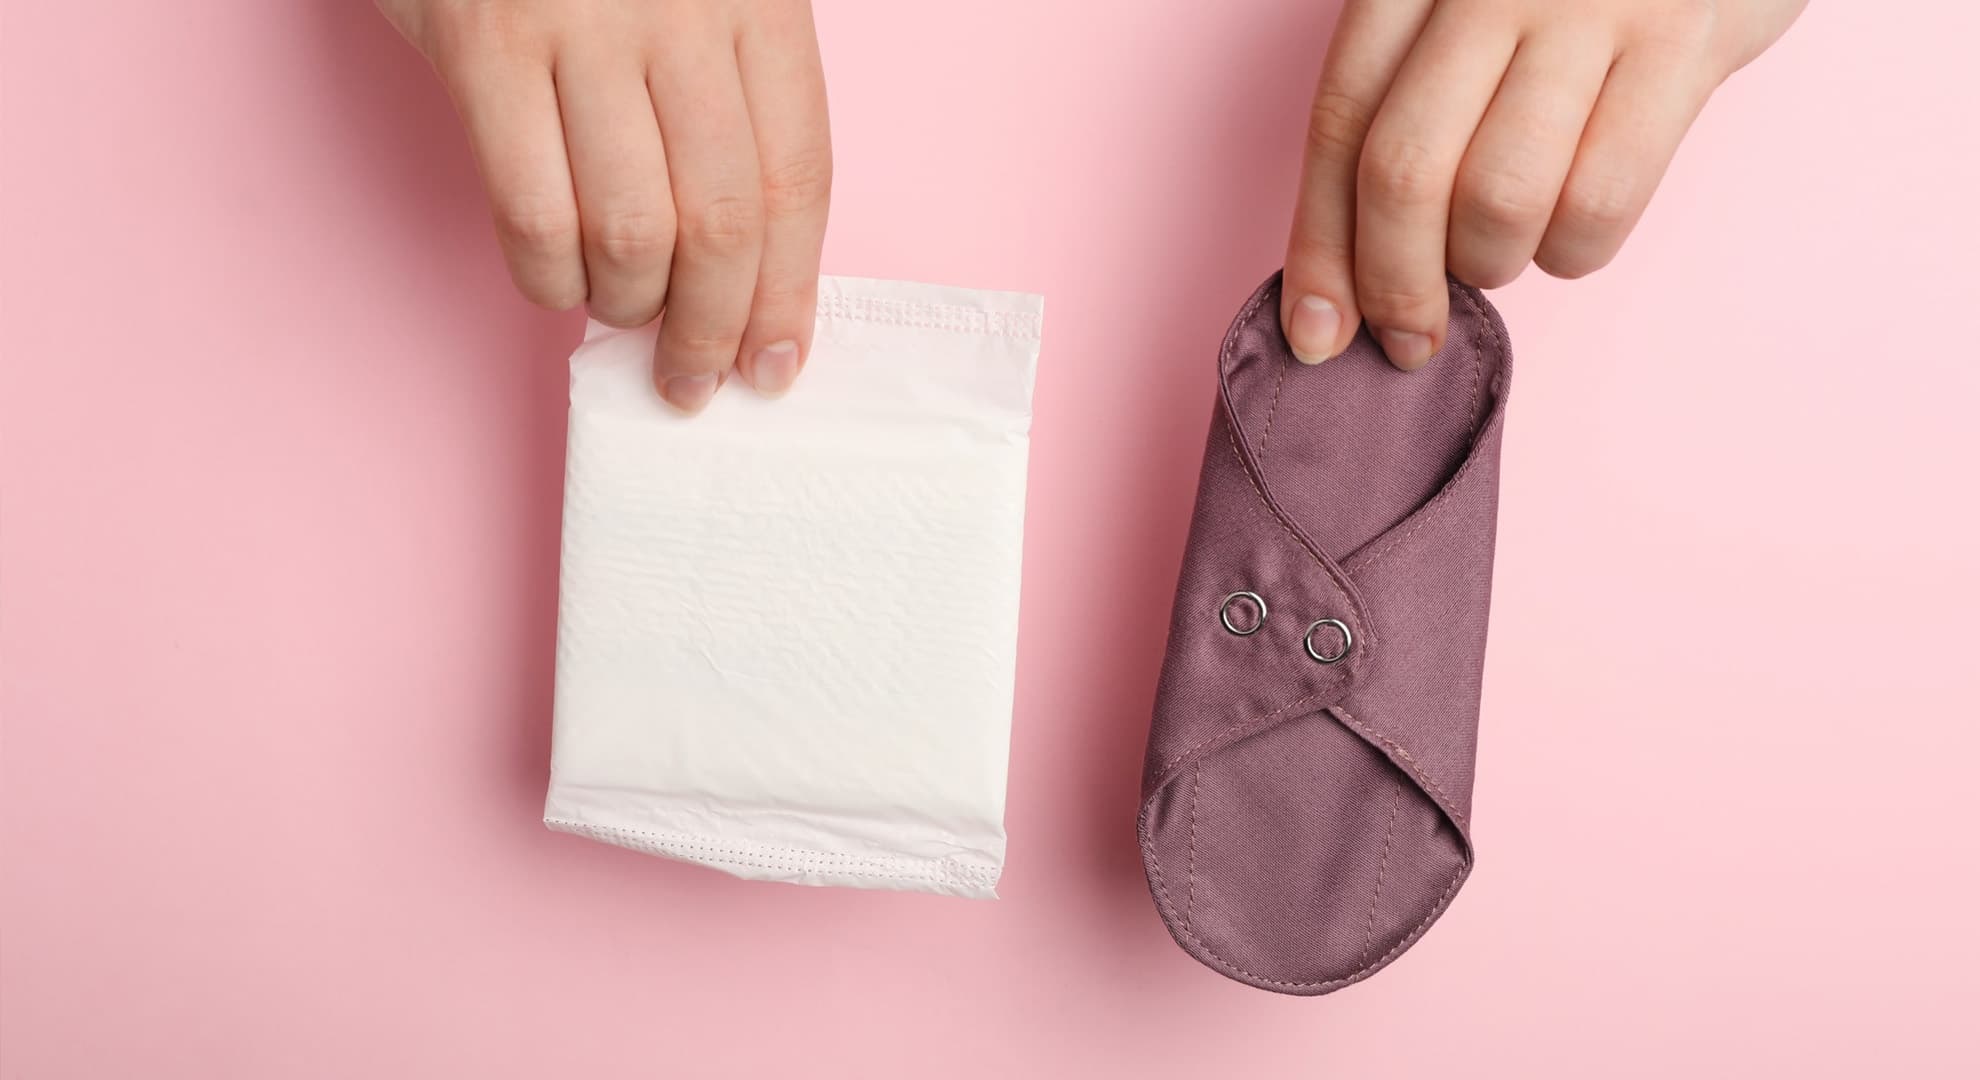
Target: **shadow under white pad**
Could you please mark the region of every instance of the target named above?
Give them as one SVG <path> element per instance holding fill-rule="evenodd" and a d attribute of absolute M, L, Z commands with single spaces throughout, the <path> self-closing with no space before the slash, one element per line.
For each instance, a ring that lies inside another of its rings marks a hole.
<path fill-rule="evenodd" d="M 544 819 L 551 828 L 752 878 L 990 897 L 1000 874 L 1031 398 L 1042 319 L 1042 297 L 859 279 L 825 278 L 813 351 L 791 395 L 771 403 L 733 381 L 693 420 L 672 413 L 650 385 L 654 327 L 622 332 L 594 324 L 572 358 L 552 766 Z"/>

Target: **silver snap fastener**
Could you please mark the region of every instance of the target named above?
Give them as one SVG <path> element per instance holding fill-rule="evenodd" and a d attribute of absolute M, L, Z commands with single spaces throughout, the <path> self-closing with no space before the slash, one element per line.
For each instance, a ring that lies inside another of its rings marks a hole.
<path fill-rule="evenodd" d="M 1220 620 L 1227 631 L 1238 636 L 1248 636 L 1255 633 L 1264 625 L 1267 614 L 1267 604 L 1260 595 L 1250 591 L 1237 591 L 1228 595 L 1220 607 Z M 1257 618 L 1249 627 L 1241 628 L 1232 620 L 1231 611 L 1233 602 L 1241 599 L 1248 600 L 1257 607 Z"/>
<path fill-rule="evenodd" d="M 1326 618 L 1315 621 L 1307 628 L 1304 638 L 1304 647 L 1310 657 L 1317 662 L 1324 664 L 1334 664 L 1345 658 L 1353 643 L 1352 635 L 1347 625 L 1338 619 Z M 1324 654 L 1314 645 L 1313 634 L 1322 627 L 1332 627 L 1339 631 L 1341 642 L 1338 651 L 1330 654 Z"/>

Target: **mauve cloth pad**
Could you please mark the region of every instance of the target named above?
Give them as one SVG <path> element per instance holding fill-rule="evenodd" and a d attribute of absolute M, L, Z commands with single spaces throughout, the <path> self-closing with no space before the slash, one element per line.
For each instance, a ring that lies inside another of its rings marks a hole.
<path fill-rule="evenodd" d="M 1392 368 L 1364 332 L 1342 355 L 1312 368 L 1294 360 L 1278 326 L 1280 280 L 1275 275 L 1244 305 L 1221 347 L 1219 407 L 1213 419 L 1173 613 L 1148 750 L 1139 831 L 1145 869 L 1160 913 L 1179 944 L 1199 961 L 1241 982 L 1287 994 L 1322 994 L 1368 977 L 1416 941 L 1450 903 L 1472 866 L 1469 815 L 1493 556 L 1500 443 L 1510 362 L 1504 325 L 1477 291 L 1452 283 L 1447 345 L 1425 368 L 1408 374 Z"/>

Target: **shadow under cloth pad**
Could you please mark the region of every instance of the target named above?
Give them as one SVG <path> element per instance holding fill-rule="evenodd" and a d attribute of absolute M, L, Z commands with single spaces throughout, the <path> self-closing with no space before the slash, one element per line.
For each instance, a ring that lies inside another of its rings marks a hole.
<path fill-rule="evenodd" d="M 1255 293 L 1232 325 L 1219 356 L 1220 400 L 1213 418 L 1175 604 L 1148 749 L 1138 830 L 1145 868 L 1159 911 L 1177 942 L 1197 960 L 1236 980 L 1287 994 L 1322 994 L 1367 978 L 1412 945 L 1448 906 L 1473 865 L 1469 818 L 1494 546 L 1499 457 L 1510 361 L 1503 322 L 1475 290 L 1452 283 L 1447 344 L 1421 371 L 1398 372 L 1365 332 L 1341 355 L 1315 367 L 1295 360 L 1279 328 L 1280 282 L 1276 275 Z"/>

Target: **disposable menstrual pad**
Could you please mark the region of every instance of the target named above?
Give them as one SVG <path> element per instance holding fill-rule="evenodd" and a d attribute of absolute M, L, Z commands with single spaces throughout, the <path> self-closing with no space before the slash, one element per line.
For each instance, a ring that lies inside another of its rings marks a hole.
<path fill-rule="evenodd" d="M 543 817 L 552 829 L 749 878 L 990 898 L 1001 871 L 1032 388 L 1043 320 L 1039 296 L 830 276 L 821 280 L 816 331 L 804 376 L 786 400 L 770 402 L 732 383 L 692 420 L 672 412 L 652 389 L 655 326 L 626 332 L 595 325 L 572 359 L 551 778 Z"/>

